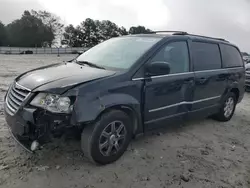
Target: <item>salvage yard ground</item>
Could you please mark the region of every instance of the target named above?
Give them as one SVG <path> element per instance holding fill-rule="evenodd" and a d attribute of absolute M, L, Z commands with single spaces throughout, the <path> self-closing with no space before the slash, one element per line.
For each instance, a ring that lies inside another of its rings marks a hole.
<path fill-rule="evenodd" d="M 209 119 L 188 122 L 183 125 L 174 126 L 158 131 L 154 133 L 150 133 L 133 141 L 125 154 L 121 159 L 114 163 L 106 166 L 96 166 L 85 161 L 81 152 L 79 141 L 65 137 L 57 141 L 46 146 L 40 151 L 34 155 L 27 153 L 19 146 L 15 142 L 10 135 L 4 118 L 3 107 L 3 98 L 8 86 L 17 75 L 28 70 L 41 66 L 68 60 L 74 57 L 73 55 L 57 57 L 56 55 L 0 55 L 0 188 L 45 188 L 49 187 L 58 188 L 124 188 L 130 187 L 141 188 L 171 188 L 175 187 L 194 188 L 200 188 L 207 187 L 211 188 L 234 187 L 250 187 L 250 94 L 246 93 L 242 102 L 237 107 L 236 114 L 230 122 L 222 123 Z"/>

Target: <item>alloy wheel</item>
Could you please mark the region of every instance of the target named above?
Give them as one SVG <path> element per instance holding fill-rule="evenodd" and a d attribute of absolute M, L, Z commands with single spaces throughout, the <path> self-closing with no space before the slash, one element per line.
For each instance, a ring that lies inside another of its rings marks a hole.
<path fill-rule="evenodd" d="M 225 103 L 224 110 L 224 115 L 226 118 L 230 117 L 233 112 L 234 108 L 234 101 L 233 97 L 229 97 L 226 101 Z"/>
<path fill-rule="evenodd" d="M 118 121 L 113 121 L 106 126 L 102 132 L 99 141 L 99 149 L 103 156 L 111 156 L 117 153 L 122 147 L 124 143 L 126 136 L 127 133 L 126 128 L 123 123 L 124 122 Z"/>

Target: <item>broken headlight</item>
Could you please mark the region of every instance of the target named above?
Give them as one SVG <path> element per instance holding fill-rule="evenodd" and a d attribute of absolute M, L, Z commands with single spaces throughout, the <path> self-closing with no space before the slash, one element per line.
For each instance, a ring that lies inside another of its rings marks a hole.
<path fill-rule="evenodd" d="M 62 97 L 59 95 L 44 93 L 39 93 L 31 102 L 30 104 L 37 107 L 40 107 L 47 110 L 51 112 L 58 113 L 70 113 L 72 110 L 72 103 L 70 98 L 68 97 Z"/>

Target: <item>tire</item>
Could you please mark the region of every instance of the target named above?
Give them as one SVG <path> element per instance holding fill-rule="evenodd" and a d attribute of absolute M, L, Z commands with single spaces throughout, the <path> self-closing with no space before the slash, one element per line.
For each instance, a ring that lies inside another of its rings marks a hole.
<path fill-rule="evenodd" d="M 81 147 L 83 151 L 86 158 L 95 163 L 103 165 L 111 163 L 119 159 L 123 154 L 126 150 L 131 140 L 132 136 L 132 122 L 129 116 L 125 113 L 121 111 L 117 110 L 113 110 L 104 114 L 98 119 L 96 123 L 87 125 L 84 129 L 81 135 Z"/>
<path fill-rule="evenodd" d="M 219 121 L 226 122 L 230 120 L 234 114 L 237 102 L 236 95 L 234 93 L 230 92 L 227 96 L 223 102 L 218 114 L 215 115 L 215 119 Z M 229 110 L 229 106 L 226 105 L 229 103 L 230 103 L 230 108 Z M 228 107 L 226 110 L 226 106 Z"/>

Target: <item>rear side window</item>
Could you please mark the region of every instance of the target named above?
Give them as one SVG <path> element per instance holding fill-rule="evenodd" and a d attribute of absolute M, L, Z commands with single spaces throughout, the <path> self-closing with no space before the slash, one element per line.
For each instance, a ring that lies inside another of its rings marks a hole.
<path fill-rule="evenodd" d="M 243 66 L 243 62 L 242 57 L 240 53 L 235 47 L 227 45 L 221 44 L 221 48 L 223 64 L 223 67 L 227 68 Z"/>
<path fill-rule="evenodd" d="M 207 70 L 220 69 L 221 67 L 221 59 L 220 52 L 218 44 L 205 43 L 201 42 L 193 42 L 192 45 L 192 54 L 194 66 L 194 71 L 200 71 Z"/>

